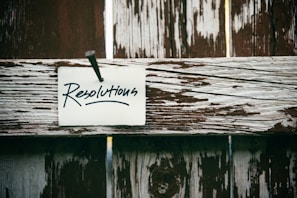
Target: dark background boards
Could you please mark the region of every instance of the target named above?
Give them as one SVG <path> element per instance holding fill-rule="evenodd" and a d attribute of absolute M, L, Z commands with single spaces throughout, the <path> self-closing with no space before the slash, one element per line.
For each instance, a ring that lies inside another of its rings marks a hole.
<path fill-rule="evenodd" d="M 175 195 L 181 197 L 297 197 L 296 173 L 297 167 L 296 128 L 283 135 L 283 129 L 276 127 L 269 135 L 253 136 L 243 135 L 231 136 L 225 135 L 179 136 L 171 135 L 154 137 L 144 136 L 113 136 L 112 190 L 114 197 L 171 197 Z M 225 1 L 189 1 L 183 0 L 155 1 L 135 0 L 127 1 L 115 0 L 113 4 L 114 44 L 114 58 L 172 58 L 225 57 L 227 53 L 225 45 L 229 45 L 231 56 L 255 56 L 296 55 L 296 0 L 277 1 L 232 1 L 230 7 L 230 37 L 226 41 L 225 16 Z M 3 134 L 0 138 L 0 178 L 0 197 L 82 197 L 104 197 L 106 192 L 105 174 L 106 136 L 89 137 L 82 137 L 74 134 L 69 137 L 19 137 L 6 137 L 14 134 Z M 86 50 L 95 49 L 97 58 L 105 58 L 104 10 L 105 6 L 104 1 L 48 1 L 34 1 L 0 0 L 0 55 L 1 59 L 46 58 L 83 58 Z M 296 118 L 296 109 L 292 109 L 291 116 Z"/>
<path fill-rule="evenodd" d="M 105 166 L 106 146 L 106 142 L 105 138 L 92 138 L 88 137 L 72 138 L 62 137 L 58 138 L 30 137 L 0 137 L 0 164 L 1 190 L 0 188 L 1 197 L 105 197 L 106 193 L 106 170 Z"/>
<path fill-rule="evenodd" d="M 86 50 L 93 49 L 97 51 L 97 57 L 105 58 L 104 23 L 104 1 L 68 1 L 70 0 L 54 1 L 45 0 L 39 1 L 15 0 L 9 1 L 5 0 L 1 0 L 0 11 L 1 24 L 0 41 L 1 48 L 0 51 L 0 58 L 82 58 Z"/>

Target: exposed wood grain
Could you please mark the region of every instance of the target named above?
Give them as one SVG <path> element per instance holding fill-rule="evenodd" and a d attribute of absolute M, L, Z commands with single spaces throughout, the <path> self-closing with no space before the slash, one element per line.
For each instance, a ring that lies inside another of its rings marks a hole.
<path fill-rule="evenodd" d="M 13 197 L 26 197 L 24 198 L 36 197 L 106 197 L 106 182 L 105 163 L 106 143 L 105 138 L 27 138 L 17 137 L 19 138 L 2 137 L 0 140 L 0 197 L 6 198 Z"/>
<path fill-rule="evenodd" d="M 224 0 L 203 1 L 197 0 L 177 0 L 159 1 L 145 0 L 141 1 L 135 0 L 120 1 L 116 0 L 113 5 L 114 21 L 114 39 L 115 57 L 207 57 L 226 56 L 225 47 L 226 43 L 225 38 Z M 105 57 L 104 26 L 104 1 L 73 2 L 68 0 L 54 1 L 47 0 L 40 2 L 14 0 L 0 2 L 0 25 L 1 29 L 0 36 L 0 58 L 74 58 L 83 57 L 85 50 L 95 49 L 99 57 Z M 231 18 L 232 32 L 233 56 L 272 55 L 295 55 L 297 51 L 296 16 L 296 4 L 294 0 L 285 0 L 281 1 L 269 0 L 244 0 L 240 1 L 232 1 Z"/>
<path fill-rule="evenodd" d="M 1 135 L 68 135 L 117 134 L 259 134 L 282 133 L 296 133 L 297 107 L 297 57 L 275 57 L 271 58 L 255 57 L 253 58 L 243 58 L 189 59 L 171 60 L 167 59 L 161 60 L 148 59 L 114 60 L 98 60 L 101 67 L 112 67 L 130 65 L 137 65 L 141 67 L 146 67 L 147 73 L 146 82 L 147 86 L 146 125 L 137 127 L 124 126 L 105 127 L 101 126 L 93 127 L 58 127 L 57 107 L 57 66 L 85 66 L 90 64 L 85 60 L 1 60 L 0 100 L 1 104 L 0 115 L 0 129 Z"/>
<path fill-rule="evenodd" d="M 233 137 L 233 146 L 234 184 L 234 197 L 240 197 L 244 198 L 251 197 L 297 197 L 296 181 L 297 177 L 296 171 L 297 165 L 297 136 L 268 136 L 266 137 Z"/>
<path fill-rule="evenodd" d="M 229 197 L 228 162 L 228 150 L 227 137 L 150 137 L 125 137 L 115 137 L 113 147 L 113 192 L 114 197 L 141 197 L 145 198 L 154 197 L 174 198 L 193 197 Z"/>
<path fill-rule="evenodd" d="M 174 57 L 181 53 L 179 45 L 174 52 L 170 50 L 176 46 L 176 42 L 180 42 L 179 37 L 176 41 L 172 36 L 172 32 L 174 27 L 173 23 L 179 24 L 179 21 L 172 20 L 174 5 L 172 5 L 172 1 L 155 1 L 145 0 L 140 2 L 136 0 L 130 1 L 113 1 L 114 9 L 114 33 L 115 57 L 169 57 L 173 56 Z"/>
<path fill-rule="evenodd" d="M 114 1 L 114 35 L 115 57 L 134 57 L 153 57 L 157 58 L 174 57 L 206 57 L 225 56 L 225 42 L 224 19 L 224 0 L 209 1 L 191 0 L 177 0 L 159 1 L 145 0 L 141 1 L 135 0 L 124 1 L 118 0 Z"/>
<path fill-rule="evenodd" d="M 88 50 L 93 49 L 97 51 L 97 57 L 105 57 L 104 22 L 104 0 L 82 1 L 60 0 L 26 1 L 22 0 L 12 0 L 10 1 L 1 1 L 0 6 L 0 58 L 75 58 L 84 57 L 84 52 Z"/>
<path fill-rule="evenodd" d="M 296 13 L 297 5 L 295 0 L 284 0 L 280 1 L 274 0 L 237 0 L 232 2 L 232 7 L 231 11 L 232 19 L 231 26 L 232 24 L 232 32 L 233 56 L 255 56 L 288 55 L 296 55 L 297 51 L 296 38 L 297 38 L 296 25 Z"/>

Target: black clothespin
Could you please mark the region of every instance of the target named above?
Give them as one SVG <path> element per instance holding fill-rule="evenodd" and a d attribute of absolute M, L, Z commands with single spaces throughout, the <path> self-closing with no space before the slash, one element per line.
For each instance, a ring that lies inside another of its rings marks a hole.
<path fill-rule="evenodd" d="M 91 64 L 100 82 L 103 82 L 104 80 L 101 75 L 99 69 L 96 59 L 95 55 L 95 51 L 94 50 L 90 50 L 90 51 L 85 52 L 85 56 L 87 57 Z"/>

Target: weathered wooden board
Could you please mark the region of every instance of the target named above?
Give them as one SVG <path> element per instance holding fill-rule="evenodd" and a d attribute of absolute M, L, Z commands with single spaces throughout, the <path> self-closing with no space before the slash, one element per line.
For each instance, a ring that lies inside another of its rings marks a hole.
<path fill-rule="evenodd" d="M 232 145 L 233 149 L 233 169 L 234 185 L 234 197 L 240 197 L 244 198 L 251 197 L 297 197 L 297 185 L 296 181 L 297 177 L 297 136 L 289 136 L 284 136 L 240 137 L 237 136 L 233 137 Z"/>
<path fill-rule="evenodd" d="M 297 5 L 295 0 L 284 0 L 280 1 L 276 0 L 252 0 L 248 1 L 244 0 L 237 0 L 235 1 L 231 1 L 232 5 L 231 12 L 232 44 L 233 56 L 261 56 L 284 55 L 296 55 L 297 51 L 297 36 L 296 27 Z"/>
<path fill-rule="evenodd" d="M 224 0 L 207 1 L 193 0 L 172 0 L 164 1 L 160 0 L 156 1 L 148 0 L 131 0 L 127 1 L 116 0 L 112 1 L 114 6 L 113 11 L 114 15 L 113 19 L 114 29 L 114 56 L 119 58 L 150 57 L 160 58 L 171 57 L 212 57 L 225 56 L 225 45 Z"/>
<path fill-rule="evenodd" d="M 296 29 L 296 5 L 295 0 L 272 1 L 266 0 L 245 0 L 231 1 L 231 13 L 225 13 L 225 0 L 206 1 L 194 0 L 169 0 L 165 1 L 141 0 L 131 0 L 127 1 L 115 0 L 113 4 L 113 13 L 114 41 L 115 57 L 153 57 L 157 58 L 172 57 L 217 57 L 226 55 L 226 43 L 231 43 L 232 56 L 273 55 L 296 55 L 297 38 Z M 83 57 L 85 50 L 95 49 L 99 57 L 105 57 L 105 49 L 104 30 L 108 22 L 104 16 L 104 1 L 73 2 L 68 0 L 54 1 L 47 0 L 40 2 L 13 0 L 1 2 L 0 7 L 0 46 L 0 58 L 74 58 Z M 231 14 L 231 35 L 226 41 L 225 18 Z"/>
<path fill-rule="evenodd" d="M 231 13 L 225 13 L 225 0 L 206 1 L 194 0 L 171 0 L 165 1 L 139 0 L 131 0 L 127 1 L 115 0 L 113 4 L 113 13 L 114 41 L 115 57 L 153 57 L 157 58 L 172 57 L 217 57 L 226 55 L 226 43 L 231 43 L 232 56 L 273 55 L 296 55 L 297 38 L 296 29 L 296 4 L 294 0 L 272 1 L 267 0 L 231 1 Z M 14 0 L 1 2 L 0 7 L 0 39 L 0 58 L 81 58 L 86 50 L 95 49 L 99 57 L 105 57 L 105 44 L 104 35 L 105 23 L 109 23 L 104 16 L 104 1 L 73 2 L 68 0 L 54 1 L 47 0 L 40 2 Z M 231 14 L 231 35 L 226 41 L 225 18 Z"/>
<path fill-rule="evenodd" d="M 0 60 L 1 77 L 0 82 L 0 135 L 70 135 L 117 134 L 256 134 L 285 133 L 292 134 L 296 133 L 297 111 L 297 57 L 253 57 L 251 58 L 217 58 L 168 60 L 140 59 L 120 60 L 98 60 L 100 67 L 112 67 L 130 65 L 136 65 L 146 68 L 147 72 L 146 82 L 147 86 L 146 125 L 137 127 L 122 126 L 116 127 L 58 127 L 57 100 L 57 66 L 84 66 L 89 65 L 88 60 L 45 60 Z"/>
<path fill-rule="evenodd" d="M 229 171 L 228 142 L 227 137 L 183 137 L 128 137 L 118 136 L 113 139 L 114 144 L 113 149 L 113 197 L 141 197 L 145 198 L 154 197 L 174 198 L 195 197 L 229 197 Z"/>
<path fill-rule="evenodd" d="M 0 8 L 0 58 L 75 58 L 84 57 L 84 52 L 88 50 L 93 49 L 97 51 L 97 57 L 105 57 L 104 18 L 104 0 L 82 1 L 60 0 L 26 1 L 22 0 L 12 0 L 8 1 L 1 1 Z"/>
<path fill-rule="evenodd" d="M 105 138 L 46 138 L 0 137 L 0 197 L 6 198 L 13 197 L 22 197 L 26 198 L 37 197 L 106 197 L 106 174 L 105 169 L 106 143 Z"/>

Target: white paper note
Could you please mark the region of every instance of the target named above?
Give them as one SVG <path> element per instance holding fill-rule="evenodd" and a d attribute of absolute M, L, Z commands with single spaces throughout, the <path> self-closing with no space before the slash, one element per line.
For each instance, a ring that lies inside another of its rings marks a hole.
<path fill-rule="evenodd" d="M 104 81 L 100 83 L 92 67 L 60 67 L 58 70 L 58 103 L 59 125 L 62 126 L 76 126 L 99 125 L 144 125 L 145 123 L 146 106 L 145 101 L 146 96 L 145 91 L 145 68 L 135 66 L 115 67 L 109 67 L 99 68 Z"/>

